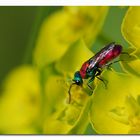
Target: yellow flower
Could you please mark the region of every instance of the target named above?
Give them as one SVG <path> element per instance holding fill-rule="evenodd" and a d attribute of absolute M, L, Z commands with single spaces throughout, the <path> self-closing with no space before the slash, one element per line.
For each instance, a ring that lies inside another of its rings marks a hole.
<path fill-rule="evenodd" d="M 127 12 L 123 21 L 122 26 L 122 33 L 124 37 L 128 42 L 128 43 L 132 46 L 127 49 L 127 51 L 130 55 L 131 56 L 126 55 L 122 55 L 120 59 L 125 60 L 121 62 L 123 69 L 128 74 L 113 72 L 115 71 L 105 71 L 103 75 L 108 81 L 108 86 L 107 90 L 100 84 L 96 87 L 93 98 L 93 99 L 90 116 L 91 118 L 91 122 L 93 126 L 98 133 L 105 134 L 140 134 L 140 100 L 139 102 L 140 96 L 140 85 L 139 87 L 140 79 L 139 80 L 140 72 L 140 47 L 139 49 L 140 45 L 139 41 L 140 39 L 139 33 L 140 35 L 140 27 L 139 29 L 140 21 L 139 17 L 140 11 L 140 7 L 130 7 Z"/>
<path fill-rule="evenodd" d="M 37 71 L 33 68 L 29 66 L 22 66 L 14 70 L 9 74 L 4 83 L 3 88 L 3 95 L 0 100 L 0 132 L 4 133 L 13 134 L 19 133 L 33 134 L 38 132 L 37 128 L 39 124 L 37 123 L 38 119 L 40 116 L 40 94 L 39 79 L 39 75 Z"/>
<path fill-rule="evenodd" d="M 35 63 L 40 67 L 42 67 L 54 62 L 63 56 L 71 45 L 76 41 L 82 38 L 83 38 L 88 45 L 89 46 L 91 46 L 96 37 L 100 30 L 107 13 L 108 9 L 108 7 L 98 7 L 94 6 L 90 7 L 83 7 L 77 6 L 79 7 L 65 7 L 53 14 L 44 21 L 40 30 L 36 45 L 34 56 Z"/>
<path fill-rule="evenodd" d="M 140 38 L 139 33 L 140 35 L 140 20 L 139 16 L 140 12 L 140 7 L 138 6 L 134 7 L 130 7 L 127 12 L 124 18 L 122 25 L 122 33 L 127 42 L 132 46 L 128 49 L 130 49 L 129 54 L 130 52 L 133 56 L 133 59 L 132 60 L 127 62 L 127 61 L 122 62 L 122 65 L 125 71 L 132 73 L 138 76 L 140 76 L 140 41 L 139 43 Z"/>
<path fill-rule="evenodd" d="M 63 10 L 58 11 L 50 16 L 50 17 L 43 22 L 42 26 L 36 46 L 34 54 L 34 61 L 37 66 L 43 70 L 45 74 L 41 76 L 44 77 L 44 85 L 42 88 L 45 95 L 45 99 L 44 118 L 45 122 L 44 123 L 43 132 L 47 134 L 82 134 L 85 130 L 85 129 L 89 122 L 88 116 L 88 111 L 90 107 L 90 99 L 87 93 L 85 95 L 85 91 L 75 85 L 72 89 L 72 103 L 68 105 L 68 90 L 71 82 L 67 82 L 67 77 L 72 78 L 74 72 L 80 68 L 83 62 L 90 58 L 93 54 L 87 47 L 87 46 L 91 47 L 92 44 L 100 30 L 108 10 L 108 7 L 65 7 L 61 9 Z M 50 67 L 52 72 L 49 72 L 48 67 Z M 87 112 L 85 115 L 84 112 Z"/>
<path fill-rule="evenodd" d="M 67 65 L 70 60 L 69 58 L 73 58 L 73 66 L 80 66 L 79 63 L 82 63 L 83 60 L 86 60 L 93 55 L 86 46 L 82 40 L 79 40 L 78 42 L 71 46 L 62 59 L 57 62 L 55 67 L 52 65 L 47 67 L 40 71 L 35 68 L 31 66 L 22 66 L 10 73 L 4 83 L 4 87 L 3 96 L 0 101 L 0 111 L 1 115 L 0 118 L 0 130 L 2 133 L 17 134 L 32 134 L 36 133 L 55 134 L 82 134 L 89 123 L 89 119 L 88 114 L 91 102 L 89 97 L 81 87 L 75 86 L 72 89 L 72 100 L 71 104 L 68 104 L 68 90 L 71 82 L 65 82 L 68 75 L 70 76 L 75 69 L 74 69 Z M 65 72 L 62 70 L 64 67 L 68 67 Z M 81 57 L 77 58 L 77 52 Z M 56 72 L 57 68 L 61 73 Z M 62 61 L 63 65 L 60 65 Z"/>
<path fill-rule="evenodd" d="M 44 133 L 49 134 L 82 134 L 84 131 L 86 127 L 89 122 L 87 113 L 85 114 L 84 112 L 89 111 L 90 103 L 90 99 L 89 97 L 81 87 L 75 86 L 72 89 L 72 100 L 71 104 L 68 104 L 68 97 L 69 99 L 68 93 L 68 89 L 70 85 L 68 82 L 65 82 L 68 75 L 71 76 L 72 72 L 74 71 L 73 66 L 79 66 L 79 63 L 82 63 L 83 59 L 86 60 L 93 55 L 85 45 L 83 41 L 78 41 L 77 43 L 71 46 L 62 59 L 56 63 L 56 68 L 61 72 L 61 76 L 60 74 L 50 74 L 46 79 L 45 94 L 46 92 L 46 113 L 44 129 Z M 69 67 L 68 62 L 72 61 L 69 59 L 72 58 L 74 63 L 70 65 Z M 81 56 L 83 56 L 77 59 L 77 53 Z M 80 52 L 79 50 L 80 47 Z"/>
<path fill-rule="evenodd" d="M 13 71 L 7 78 L 4 84 L 4 89 L 0 104 L 0 113 L 3 115 L 0 115 L 0 132 L 5 133 L 20 134 L 24 133 L 29 134 L 37 133 L 54 134 L 83 134 L 86 128 L 89 123 L 89 111 L 91 104 L 91 99 L 88 93 L 89 91 L 84 84 L 83 88 L 76 85 L 72 87 L 71 91 L 72 97 L 71 104 L 68 104 L 68 91 L 71 81 L 67 82 L 68 77 L 72 78 L 74 72 L 80 68 L 83 62 L 90 58 L 93 54 L 89 49 L 92 45 L 102 26 L 104 20 L 108 11 L 108 7 L 64 7 L 49 16 L 42 24 L 36 43 L 35 49 L 33 53 L 33 65 L 29 66 L 22 66 Z"/>
<path fill-rule="evenodd" d="M 140 39 L 139 32 L 140 34 L 140 20 L 139 16 L 140 12 L 140 7 L 138 6 L 133 6 L 135 7 L 130 7 L 127 12 L 124 18 L 122 25 L 122 33 L 124 37 L 129 43 L 130 44 L 134 47 L 138 49 L 139 49 L 140 45 L 139 41 Z"/>
<path fill-rule="evenodd" d="M 140 96 L 140 85 L 139 87 L 140 80 L 139 78 L 132 75 L 124 74 L 120 74 L 113 71 L 106 71 L 103 75 L 108 81 L 108 87 L 109 88 L 105 89 L 102 84 L 99 84 L 94 92 L 93 100 L 92 104 L 90 118 L 91 116 L 91 121 L 94 127 L 98 133 L 103 134 L 126 134 L 131 133 L 135 134 L 140 133 L 140 129 L 139 125 L 140 121 L 140 105 L 138 100 Z"/>

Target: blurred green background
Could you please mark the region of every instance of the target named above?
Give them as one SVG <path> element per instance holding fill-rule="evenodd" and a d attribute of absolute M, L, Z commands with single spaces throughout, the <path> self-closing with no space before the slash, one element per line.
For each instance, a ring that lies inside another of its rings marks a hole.
<path fill-rule="evenodd" d="M 2 84 L 2 81 L 8 72 L 15 67 L 21 64 L 26 63 L 30 63 L 31 61 L 31 52 L 35 42 L 39 28 L 44 18 L 53 11 L 54 11 L 61 7 L 57 7 L 11 7 L 7 6 L 9 7 L 0 7 L 0 20 L 1 18 L 0 25 L 0 81 Z"/>
<path fill-rule="evenodd" d="M 32 25 L 33 27 L 36 19 L 36 18 L 38 7 L 0 7 L 0 20 L 1 18 L 0 25 L 0 81 L 1 83 L 3 79 L 10 70 L 18 65 L 20 65 L 22 62 L 29 39 L 31 35 L 32 29 Z"/>

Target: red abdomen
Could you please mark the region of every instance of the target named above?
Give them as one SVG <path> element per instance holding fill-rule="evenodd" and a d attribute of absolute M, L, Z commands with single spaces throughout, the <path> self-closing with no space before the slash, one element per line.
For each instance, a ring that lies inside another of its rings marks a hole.
<path fill-rule="evenodd" d="M 100 62 L 99 63 L 100 68 L 101 67 L 105 65 L 106 64 L 120 55 L 122 51 L 122 46 L 118 45 L 115 45 L 115 46 L 112 50 L 108 51 L 108 52 Z"/>
<path fill-rule="evenodd" d="M 80 70 L 80 74 L 83 79 L 86 77 L 86 71 L 89 65 L 88 61 L 87 63 L 86 61 L 82 66 Z"/>

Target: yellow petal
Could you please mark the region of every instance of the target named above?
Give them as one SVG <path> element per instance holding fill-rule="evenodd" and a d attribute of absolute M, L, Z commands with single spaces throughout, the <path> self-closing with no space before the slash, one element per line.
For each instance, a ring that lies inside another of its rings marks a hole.
<path fill-rule="evenodd" d="M 89 96 L 85 93 L 83 91 L 80 87 L 77 86 L 73 87 L 74 94 L 73 92 L 72 95 L 72 100 L 70 104 L 68 104 L 68 92 L 69 86 L 64 82 L 62 81 L 61 83 L 61 80 L 65 79 L 58 75 L 50 75 L 50 77 L 48 77 L 45 88 L 46 96 L 46 103 L 45 112 L 44 133 L 47 134 L 67 134 L 73 132 L 73 134 L 79 134 L 85 130 L 88 123 L 88 119 L 85 120 L 87 121 L 81 121 L 83 120 L 86 118 L 87 118 L 87 114 L 88 113 L 84 114 L 85 110 L 88 112 L 89 108 L 89 105 L 87 104 Z M 84 115 L 85 117 L 81 117 Z"/>
<path fill-rule="evenodd" d="M 67 106 L 67 96 L 68 98 L 67 88 L 68 88 L 64 80 L 64 78 L 58 75 L 52 74 L 53 75 L 49 75 L 45 84 L 45 92 L 46 96 L 45 103 L 45 114 L 44 118 L 45 118 L 43 131 L 44 131 L 45 134 L 66 134 L 67 132 L 72 126 L 70 125 L 66 122 L 61 121 L 61 119 L 58 119 L 62 117 L 63 119 L 63 112 L 64 108 L 67 108 L 64 106 Z"/>
<path fill-rule="evenodd" d="M 71 45 L 76 41 L 82 38 L 86 41 L 87 44 L 92 44 L 92 43 L 99 32 L 101 28 L 106 15 L 108 10 L 108 7 L 70 7 L 66 8 L 66 10 L 62 8 L 62 10 L 58 11 L 50 16 L 49 18 L 44 21 L 40 30 L 37 41 L 34 54 L 34 60 L 36 64 L 40 67 L 42 67 L 51 63 L 57 60 L 63 56 L 69 47 Z M 76 9 L 74 13 L 73 15 L 73 9 Z"/>
<path fill-rule="evenodd" d="M 133 118 L 130 117 L 132 113 L 132 110 L 126 111 L 124 110 L 127 110 L 126 98 L 127 99 L 129 95 L 134 96 L 132 97 L 137 98 L 140 94 L 140 89 L 139 82 L 140 84 L 140 79 L 136 77 L 135 76 L 116 73 L 117 72 L 106 71 L 103 75 L 108 81 L 108 87 L 106 90 L 103 86 L 102 83 L 98 85 L 98 86 L 94 92 L 95 93 L 93 97 L 93 104 L 91 110 L 91 114 L 90 114 L 93 127 L 97 130 L 98 133 L 105 134 L 128 134 L 129 132 L 132 128 L 132 126 L 130 122 Z"/>
<path fill-rule="evenodd" d="M 45 82 L 45 87 L 46 101 L 45 99 L 46 103 L 46 114 L 49 115 L 52 113 L 53 113 L 54 110 L 56 110 L 60 103 L 64 103 L 64 105 L 66 104 L 68 95 L 67 90 L 68 87 L 66 81 L 61 76 L 57 75 L 50 75 L 47 79 L 46 84 Z"/>
<path fill-rule="evenodd" d="M 52 117 L 54 116 L 51 116 L 48 118 L 47 119 L 45 122 L 44 133 L 47 134 L 67 134 L 69 129 L 72 127 L 72 126 L 66 123 L 62 123 L 62 122 L 54 118 Z"/>
<path fill-rule="evenodd" d="M 39 33 L 35 50 L 34 55 L 34 57 L 35 63 L 41 67 L 50 63 L 56 60 L 62 56 L 66 51 L 68 48 L 71 41 L 72 40 L 68 38 L 71 36 L 73 38 L 71 35 L 71 33 L 72 31 L 68 28 L 67 27 L 69 17 L 68 17 L 66 12 L 62 11 L 58 11 L 50 16 L 49 18 L 44 21 L 42 25 Z"/>
<path fill-rule="evenodd" d="M 77 32 L 81 33 L 79 35 L 82 37 L 88 46 L 89 47 L 91 47 L 92 44 L 96 38 L 96 37 L 100 31 L 104 22 L 106 16 L 108 12 L 109 7 L 107 6 L 69 6 L 64 8 L 66 9 L 66 10 L 69 14 L 72 20 L 70 20 L 70 22 L 76 30 L 80 30 Z"/>
<path fill-rule="evenodd" d="M 89 98 L 86 103 L 85 107 L 84 107 L 78 120 L 68 133 L 69 134 L 83 134 L 85 130 L 86 127 L 87 129 L 87 125 L 89 124 L 89 110 L 91 106 L 91 102 L 92 102 L 91 98 Z"/>
<path fill-rule="evenodd" d="M 140 11 L 140 7 L 138 6 L 133 6 L 135 7 L 130 7 L 127 12 L 123 21 L 122 26 L 122 33 L 124 37 L 133 47 L 140 48 L 140 41 L 139 43 L 140 37 L 140 17 L 139 19 Z"/>
<path fill-rule="evenodd" d="M 140 20 L 139 16 L 140 12 L 140 7 L 138 6 L 133 6 L 135 7 L 130 7 L 127 12 L 124 18 L 122 25 L 122 33 L 124 37 L 132 47 L 135 47 L 135 51 L 134 49 L 132 53 L 134 56 L 131 57 L 134 57 L 135 56 L 135 59 L 134 59 L 130 61 L 129 62 L 126 58 L 126 62 L 122 62 L 122 65 L 125 71 L 136 75 L 136 76 L 140 76 L 140 71 L 139 73 L 140 69 L 140 41 L 139 43 L 140 38 L 139 33 L 140 35 Z"/>
<path fill-rule="evenodd" d="M 22 133 L 34 133 L 38 131 L 34 129 L 36 125 L 37 128 L 37 121 L 39 116 L 40 110 L 40 93 L 39 80 L 37 71 L 29 66 L 23 66 L 14 70 L 9 74 L 4 83 L 4 91 L 0 101 L 0 131 L 6 133 L 15 133 L 13 134 Z"/>
<path fill-rule="evenodd" d="M 79 70 L 83 63 L 89 59 L 89 58 L 93 56 L 93 54 L 86 46 L 83 40 L 80 40 L 78 41 L 72 45 L 62 58 L 56 63 L 56 69 L 60 72 L 66 73 L 70 72 L 74 72 L 73 73 L 78 70 Z"/>
<path fill-rule="evenodd" d="M 128 51 L 128 53 L 131 55 L 126 57 L 121 57 L 122 60 L 125 60 L 121 62 L 121 65 L 124 71 L 135 75 L 138 76 L 140 76 L 140 54 L 139 49 L 135 50 L 130 50 L 133 51 L 129 53 Z"/>

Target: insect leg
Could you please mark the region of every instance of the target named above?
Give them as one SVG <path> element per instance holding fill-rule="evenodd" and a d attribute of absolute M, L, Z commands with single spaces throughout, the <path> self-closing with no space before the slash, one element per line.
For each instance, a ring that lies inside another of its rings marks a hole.
<path fill-rule="evenodd" d="M 111 70 L 111 65 L 115 63 L 117 63 L 121 61 L 124 61 L 122 60 L 119 60 L 115 61 L 105 65 L 107 68 L 107 69 Z"/>
<path fill-rule="evenodd" d="M 111 63 L 104 65 L 108 67 L 106 68 L 111 70 L 111 65 L 118 62 L 123 61 L 128 61 L 126 60 L 119 60 L 115 61 Z M 128 57 L 133 57 L 127 52 L 121 52 L 122 56 L 124 54 L 130 56 Z"/>
<path fill-rule="evenodd" d="M 105 86 L 106 89 L 107 87 L 107 85 L 108 81 L 104 79 L 103 79 L 100 77 L 98 76 L 102 74 L 100 73 L 103 72 L 99 69 L 97 69 L 97 72 L 95 76 L 96 76 L 96 78 L 103 82 Z"/>
<path fill-rule="evenodd" d="M 111 70 L 111 65 L 118 62 L 123 61 L 127 61 L 125 60 L 119 60 L 115 61 L 111 63 L 104 65 L 108 67 L 106 68 Z M 122 52 L 121 54 L 125 54 L 129 56 L 130 57 L 132 56 L 130 54 L 126 52 Z"/>
<path fill-rule="evenodd" d="M 101 75 L 102 71 L 101 69 L 97 68 L 96 72 L 98 72 L 94 75 L 97 76 Z"/>
<path fill-rule="evenodd" d="M 106 90 L 107 89 L 107 85 L 108 81 L 104 79 L 103 79 L 100 77 L 96 76 L 96 78 L 103 82 L 105 86 Z"/>
<path fill-rule="evenodd" d="M 92 90 L 93 92 L 93 89 L 89 84 L 93 81 L 95 77 L 93 75 L 90 80 L 89 80 L 87 84 L 91 91 Z"/>
<path fill-rule="evenodd" d="M 107 68 L 107 69 L 111 70 L 111 65 L 115 63 L 121 62 L 122 61 L 126 61 L 124 60 L 119 60 L 115 61 L 105 65 Z"/>

